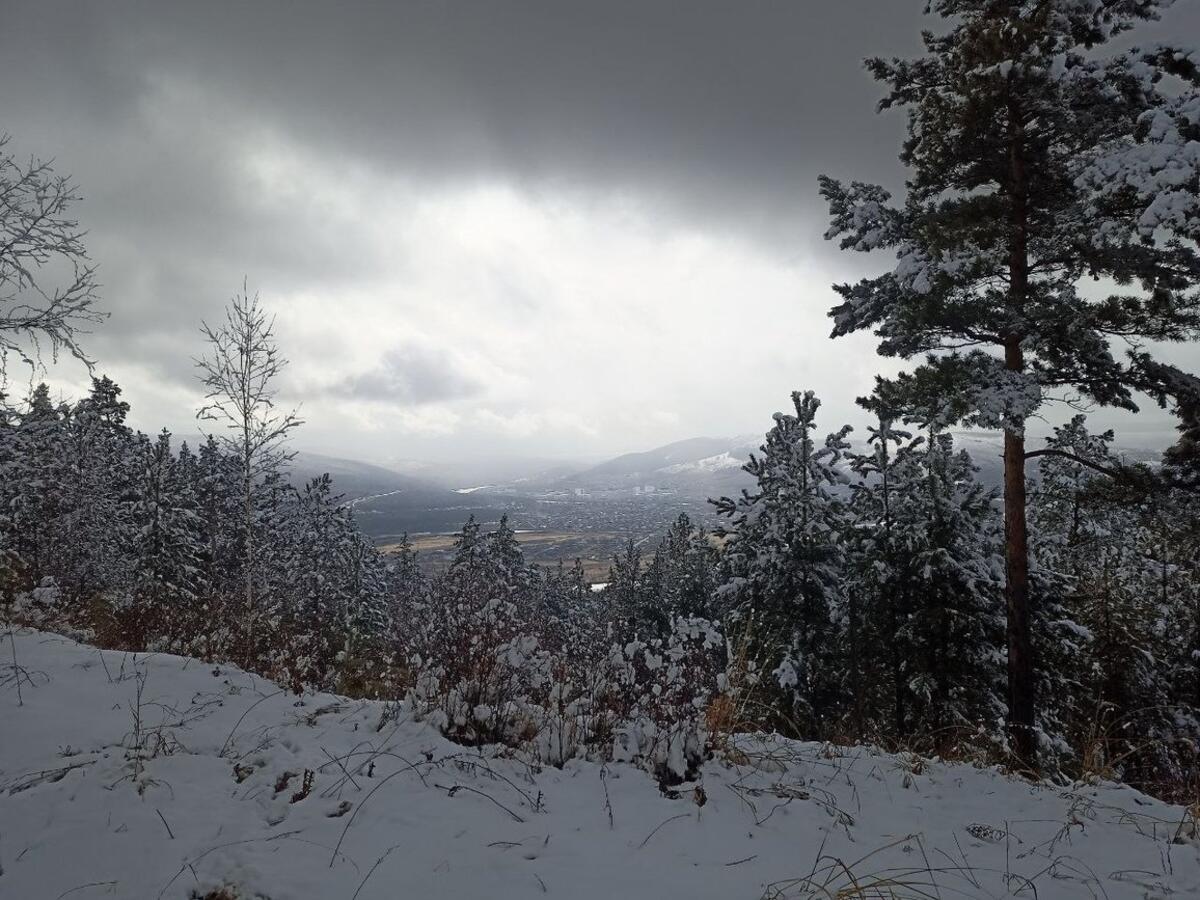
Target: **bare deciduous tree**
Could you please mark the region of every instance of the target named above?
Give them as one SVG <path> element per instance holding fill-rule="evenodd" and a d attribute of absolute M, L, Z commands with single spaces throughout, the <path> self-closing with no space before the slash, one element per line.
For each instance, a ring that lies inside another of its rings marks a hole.
<path fill-rule="evenodd" d="M 276 408 L 276 379 L 289 363 L 280 353 L 274 337 L 274 319 L 263 310 L 257 293 L 251 298 L 245 285 L 227 307 L 225 321 L 215 328 L 202 322 L 202 331 L 209 344 L 210 353 L 196 361 L 206 393 L 204 406 L 196 413 L 199 420 L 224 424 L 226 432 L 219 437 L 225 449 L 240 460 L 242 481 L 244 597 L 248 613 L 256 607 L 254 583 L 257 549 L 254 538 L 257 492 L 265 480 L 295 456 L 284 446 L 288 432 L 303 423 L 295 410 L 283 414 Z"/>
<path fill-rule="evenodd" d="M 31 158 L 24 162 L 6 150 L 11 137 L 0 133 L 0 372 L 11 353 L 34 368 L 42 365 L 42 347 L 48 347 L 52 361 L 64 350 L 91 368 L 92 362 L 81 348 L 77 337 L 108 316 L 96 308 L 97 290 L 96 269 L 89 260 L 83 241 L 85 233 L 69 214 L 70 207 L 81 198 L 69 177 L 55 174 L 52 162 Z"/>

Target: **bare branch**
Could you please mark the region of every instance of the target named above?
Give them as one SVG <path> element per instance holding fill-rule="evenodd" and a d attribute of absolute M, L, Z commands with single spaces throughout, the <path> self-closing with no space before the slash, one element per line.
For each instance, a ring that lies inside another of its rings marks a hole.
<path fill-rule="evenodd" d="M 0 375 L 10 354 L 36 369 L 43 368 L 42 347 L 47 346 L 53 362 L 65 351 L 92 369 L 93 363 L 80 346 L 79 337 L 108 317 L 95 306 L 99 284 L 83 243 L 84 233 L 68 209 L 81 198 L 70 178 L 55 174 L 51 162 L 34 159 L 23 162 L 5 150 L 11 138 L 0 133 Z M 46 282 L 56 274 L 60 280 L 54 285 Z"/>

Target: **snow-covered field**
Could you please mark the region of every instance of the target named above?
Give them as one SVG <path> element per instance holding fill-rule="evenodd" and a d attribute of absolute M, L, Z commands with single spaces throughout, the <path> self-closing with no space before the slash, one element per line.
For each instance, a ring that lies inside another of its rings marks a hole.
<path fill-rule="evenodd" d="M 1200 858 L 1185 812 L 1115 785 L 1064 789 L 1013 781 L 994 771 L 779 740 L 762 741 L 704 767 L 701 780 L 665 797 L 651 777 L 632 767 L 582 762 L 537 772 L 513 758 L 460 747 L 384 704 L 320 695 L 296 699 L 256 676 L 179 657 L 102 652 L 55 635 L 25 631 L 0 647 L 0 788 L 0 896 L 8 900 L 189 897 L 229 884 L 244 898 L 565 898 L 954 897 L 1200 897 Z M 20 706 L 10 659 L 13 649 L 23 672 Z"/>

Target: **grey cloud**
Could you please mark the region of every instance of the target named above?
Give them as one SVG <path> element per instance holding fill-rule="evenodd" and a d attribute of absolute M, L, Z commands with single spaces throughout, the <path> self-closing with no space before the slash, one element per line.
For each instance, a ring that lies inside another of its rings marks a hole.
<path fill-rule="evenodd" d="M 87 200 L 78 209 L 101 272 L 110 319 L 89 344 L 99 359 L 130 358 L 177 384 L 191 383 L 199 319 L 213 318 L 246 274 L 268 303 L 285 292 L 370 282 L 381 250 L 357 243 L 350 224 L 330 221 L 298 199 L 264 204 L 237 165 L 246 147 L 268 131 L 307 151 L 327 173 L 350 173 L 356 166 L 428 189 L 501 180 L 533 193 L 630 195 L 676 223 L 712 233 L 728 232 L 784 259 L 807 255 L 833 270 L 853 265 L 820 239 L 824 214 L 814 186 L 818 172 L 899 183 L 900 116 L 871 113 L 880 91 L 861 67 L 862 56 L 916 53 L 924 0 L 745 0 L 512 0 L 370 3 L 214 0 L 208 2 L 4 0 L 0 44 L 0 124 L 20 151 L 56 156 L 62 170 L 74 173 Z M 425 399 L 470 393 L 468 381 L 393 360 L 357 386 L 364 396 L 390 394 Z M 1179 4 L 1164 23 L 1138 32 L 1145 41 L 1200 35 L 1200 4 Z M 534 320 L 546 291 L 514 282 L 511 313 Z M 797 285 L 797 302 L 828 303 L 825 286 Z M 387 249 L 393 269 L 402 245 Z M 780 396 L 792 386 L 781 372 Z"/>
<path fill-rule="evenodd" d="M 478 380 L 464 372 L 449 355 L 438 350 L 410 344 L 388 352 L 377 366 L 361 374 L 345 379 L 328 390 L 332 395 L 402 407 L 461 399 L 477 394 L 482 386 Z"/>
<path fill-rule="evenodd" d="M 824 167 L 892 167 L 895 123 L 865 114 L 879 93 L 858 65 L 861 55 L 914 50 L 921 2 L 856 0 L 837 3 L 542 2 L 349 4 L 307 3 L 103 4 L 17 3 L 19 26 L 0 39 L 6 106 L 52 105 L 57 123 L 84 117 L 91 137 L 106 130 L 136 133 L 141 102 L 153 91 L 155 78 L 168 75 L 230 101 L 256 121 L 271 123 L 304 144 L 322 148 L 333 166 L 351 157 L 434 181 L 493 176 L 658 194 L 685 215 L 706 214 L 795 241 L 794 218 L 812 204 L 813 176 Z M 215 182 L 203 172 L 204 153 L 239 123 L 198 118 L 185 165 L 201 162 L 200 179 L 179 179 L 201 194 L 183 208 L 212 219 L 221 211 L 202 201 Z M 136 161 L 153 161 L 157 147 L 129 148 Z M 175 182 L 167 195 L 189 189 Z"/>
<path fill-rule="evenodd" d="M 126 166 L 152 177 L 145 185 L 130 183 L 121 219 L 197 219 L 195 230 L 224 228 L 238 246 L 244 232 L 233 219 L 246 216 L 208 151 L 223 142 L 251 138 L 236 131 L 245 121 L 271 123 L 305 145 L 321 148 L 333 168 L 352 158 L 433 181 L 493 176 L 659 194 L 685 215 L 706 215 L 784 245 L 812 237 L 796 225 L 819 214 L 812 177 L 822 170 L 895 179 L 899 118 L 869 114 L 880 92 L 859 65 L 862 57 L 916 52 L 923 0 L 842 0 L 836 3 L 698 0 L 575 2 L 527 0 L 334 4 L 322 2 L 76 3 L 9 0 L 0 45 L 0 97 L 14 127 L 39 118 L 51 145 L 76 161 L 119 135 Z M 182 159 L 161 159 L 164 147 L 137 144 L 142 104 L 164 74 L 225 101 L 245 118 L 225 119 L 222 105 L 196 120 Z M 1158 29 L 1169 35 L 1200 32 L 1200 10 L 1180 8 Z M 179 199 L 173 213 L 154 204 Z"/>
<path fill-rule="evenodd" d="M 289 280 L 351 277 L 369 267 L 370 259 L 330 236 L 296 231 L 285 215 L 260 210 L 231 177 L 228 151 L 255 138 L 248 125 L 268 125 L 320 153 L 332 172 L 355 160 L 432 185 L 494 176 L 538 186 L 624 191 L 653 198 L 682 218 L 740 231 L 784 253 L 820 246 L 815 176 L 822 171 L 898 182 L 899 117 L 871 114 L 880 90 L 860 67 L 863 56 L 916 52 L 923 0 L 841 0 L 837 3 L 700 0 L 569 2 L 561 0 L 493 0 L 486 2 L 325 3 L 276 0 L 177 3 L 113 1 L 101 4 L 8 0 L 0 44 L 0 103 L 6 126 L 31 148 L 54 153 L 76 172 L 91 199 L 85 214 L 98 233 L 115 231 L 135 242 L 151 262 L 172 246 L 236 272 L 261 271 Z M 184 133 L 156 135 L 146 109 L 164 78 L 213 98 L 212 107 L 195 111 Z M 1159 31 L 1200 34 L 1200 9 L 1178 9 Z"/>

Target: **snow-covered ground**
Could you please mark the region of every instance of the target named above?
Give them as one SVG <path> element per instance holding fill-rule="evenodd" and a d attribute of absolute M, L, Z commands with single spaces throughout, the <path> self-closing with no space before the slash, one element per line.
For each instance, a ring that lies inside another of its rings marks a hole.
<path fill-rule="evenodd" d="M 106 653 L 55 635 L 25 631 L 0 646 L 0 781 L 0 898 L 186 898 L 228 884 L 242 897 L 295 898 L 589 898 L 932 897 L 1127 898 L 1200 896 L 1200 859 L 1184 811 L 1115 785 L 1063 789 L 1011 780 L 994 771 L 779 740 L 758 741 L 705 766 L 701 780 L 665 797 L 651 777 L 636 768 L 583 762 L 536 772 L 521 761 L 458 746 L 383 704 L 319 695 L 297 700 L 270 683 L 235 669 L 172 656 Z M 23 672 L 20 706 L 11 667 L 13 649 Z"/>

